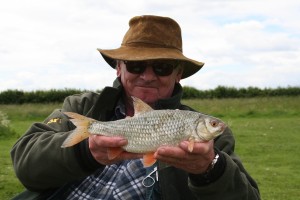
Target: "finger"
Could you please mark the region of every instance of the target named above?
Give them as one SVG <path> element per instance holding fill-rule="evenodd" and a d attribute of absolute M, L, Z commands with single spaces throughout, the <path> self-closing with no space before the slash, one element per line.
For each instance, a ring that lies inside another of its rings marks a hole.
<path fill-rule="evenodd" d="M 166 157 L 162 156 L 158 156 L 158 158 L 157 159 L 172 166 L 183 169 L 188 168 L 190 166 L 194 166 L 198 161 L 195 157 L 193 154 L 193 156 L 191 156 L 195 158 L 193 158 L 189 157 L 180 158 Z"/>
<path fill-rule="evenodd" d="M 204 154 L 208 153 L 212 148 L 213 150 L 213 141 L 199 142 L 195 142 L 193 147 L 193 151 L 191 152 L 188 149 L 189 141 L 184 141 L 179 144 L 179 147 L 185 151 L 192 153 L 193 154 Z"/>
<path fill-rule="evenodd" d="M 180 157 L 172 156 L 174 157 L 167 156 L 163 156 L 159 154 L 157 154 L 157 159 L 167 164 L 191 173 L 201 173 L 205 171 L 210 162 L 207 161 L 209 161 L 207 158 L 200 155 L 199 154 L 191 153 L 184 151 L 186 156 Z"/>
<path fill-rule="evenodd" d="M 160 147 L 155 154 L 155 156 L 167 157 L 172 158 L 178 159 L 189 160 L 194 159 L 200 155 L 189 151 L 188 152 L 188 147 L 184 148 L 178 147 L 169 147 L 163 146 L 165 147 Z"/>
<path fill-rule="evenodd" d="M 108 159 L 108 155 L 106 149 L 100 148 L 96 148 L 98 149 L 91 149 L 91 153 L 93 156 L 95 160 L 101 164 L 108 165 L 106 164 L 110 164 L 111 161 Z"/>
<path fill-rule="evenodd" d="M 182 149 L 178 147 L 167 147 L 166 146 L 158 148 L 154 156 L 156 156 L 158 158 L 163 157 L 167 157 L 178 158 L 187 156 L 188 152 L 187 152 Z"/>
<path fill-rule="evenodd" d="M 131 153 L 127 152 L 123 152 L 115 158 L 113 159 L 109 159 L 106 155 L 106 159 L 102 159 L 101 162 L 101 163 L 105 163 L 106 165 L 108 164 L 112 164 L 120 162 L 124 160 L 126 160 L 139 159 L 143 157 L 143 155 L 141 154 Z"/>
<path fill-rule="evenodd" d="M 119 137 L 112 137 L 97 135 L 93 135 L 89 137 L 97 144 L 95 145 L 108 148 L 111 147 L 119 147 L 123 146 L 127 144 L 127 140 L 125 138 Z"/>
<path fill-rule="evenodd" d="M 188 163 L 193 161 L 197 159 L 199 155 L 193 154 L 192 154 L 189 152 L 185 151 L 182 149 L 178 147 L 165 147 L 158 149 L 158 150 L 154 155 L 155 158 L 163 162 L 172 163 L 172 164 L 179 163 Z"/>
<path fill-rule="evenodd" d="M 111 159 L 108 157 L 107 148 L 98 148 L 96 149 L 91 151 L 91 152 L 94 157 L 100 164 L 104 164 L 105 165 L 117 163 L 123 160 L 134 159 L 138 159 L 143 157 L 143 155 L 142 154 L 130 153 L 125 151 L 120 154 L 116 157 L 112 159 Z"/>
<path fill-rule="evenodd" d="M 127 152 L 125 151 L 121 153 L 117 158 L 119 160 L 126 160 L 135 159 L 139 159 L 143 157 L 143 154 L 133 153 Z"/>

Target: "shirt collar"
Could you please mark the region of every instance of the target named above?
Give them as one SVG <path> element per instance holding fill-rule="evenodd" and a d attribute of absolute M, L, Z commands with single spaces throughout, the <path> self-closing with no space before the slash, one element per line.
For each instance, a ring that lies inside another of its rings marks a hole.
<path fill-rule="evenodd" d="M 126 112 L 124 103 L 121 97 L 118 101 L 118 102 L 115 108 L 115 114 L 114 118 L 119 119 L 124 119 L 126 116 Z"/>

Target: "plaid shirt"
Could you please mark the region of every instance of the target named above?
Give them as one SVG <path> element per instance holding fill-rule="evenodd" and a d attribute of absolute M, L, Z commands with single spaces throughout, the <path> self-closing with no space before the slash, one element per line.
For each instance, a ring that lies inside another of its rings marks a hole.
<path fill-rule="evenodd" d="M 77 199 L 121 199 L 119 200 L 130 199 L 135 200 L 146 199 L 146 193 L 148 188 L 142 185 L 143 180 L 146 176 L 147 169 L 143 167 L 141 160 L 128 160 L 120 163 L 107 166 L 103 171 L 99 171 L 87 177 L 81 182 L 77 184 L 72 185 L 69 189 L 70 193 L 66 199 L 70 200 Z"/>

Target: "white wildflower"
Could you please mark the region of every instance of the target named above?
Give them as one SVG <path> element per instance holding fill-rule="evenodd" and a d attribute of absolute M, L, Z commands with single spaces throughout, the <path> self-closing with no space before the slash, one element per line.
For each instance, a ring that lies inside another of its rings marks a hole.
<path fill-rule="evenodd" d="M 10 122 L 10 120 L 8 120 L 8 118 L 7 114 L 6 114 L 1 111 L 0 112 L 0 126 L 8 127 Z"/>

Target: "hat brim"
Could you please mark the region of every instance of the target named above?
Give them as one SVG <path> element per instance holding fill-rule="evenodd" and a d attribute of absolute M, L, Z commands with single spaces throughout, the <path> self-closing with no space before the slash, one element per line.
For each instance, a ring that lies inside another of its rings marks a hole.
<path fill-rule="evenodd" d="M 198 71 L 203 67 L 204 63 L 193 60 L 184 56 L 180 50 L 167 48 L 147 48 L 135 47 L 121 46 L 120 48 L 116 49 L 105 50 L 101 49 L 97 49 L 101 54 L 105 60 L 112 68 L 116 68 L 116 60 L 140 61 L 145 60 L 167 59 L 170 60 L 178 60 L 184 62 L 184 69 L 182 77 L 182 79 L 186 78 L 194 74 Z"/>

